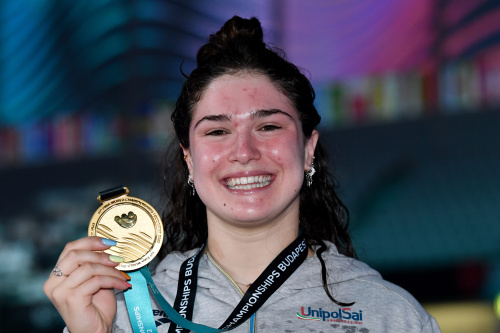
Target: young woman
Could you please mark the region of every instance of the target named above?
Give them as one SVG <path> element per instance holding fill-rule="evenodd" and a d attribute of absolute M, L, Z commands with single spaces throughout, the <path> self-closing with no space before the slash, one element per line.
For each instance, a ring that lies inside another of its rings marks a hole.
<path fill-rule="evenodd" d="M 327 157 L 316 130 L 320 117 L 313 104 L 315 93 L 306 77 L 278 51 L 272 49 L 264 43 L 262 29 L 258 20 L 233 17 L 197 53 L 197 67 L 187 78 L 172 117 L 178 140 L 164 172 L 168 199 L 163 216 L 166 240 L 161 259 L 153 278 L 160 293 L 171 305 L 175 301 L 183 271 L 180 266 L 206 244 L 200 254 L 195 301 L 191 316 L 194 322 L 217 328 L 223 324 L 243 298 L 247 303 L 241 313 L 248 313 L 249 320 L 235 319 L 237 332 L 440 332 L 437 323 L 406 291 L 383 280 L 377 272 L 357 260 L 347 230 L 348 212 L 335 193 L 335 183 L 327 169 Z M 96 237 L 88 237 L 68 243 L 58 260 L 56 273 L 47 280 L 44 290 L 62 316 L 70 332 L 133 332 L 122 291 L 130 288 L 127 278 L 114 268 L 120 259 L 97 251 L 108 249 L 113 241 Z M 177 326 L 171 323 L 156 300 L 152 297 L 154 319 L 159 332 L 174 332 Z M 284 282 L 277 286 L 280 275 Z"/>

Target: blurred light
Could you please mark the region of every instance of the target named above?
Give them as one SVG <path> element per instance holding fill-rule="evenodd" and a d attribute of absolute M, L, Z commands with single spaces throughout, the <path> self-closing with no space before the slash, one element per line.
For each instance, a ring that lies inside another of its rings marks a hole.
<path fill-rule="evenodd" d="M 498 319 L 500 319 L 500 292 L 496 297 L 494 303 L 494 307 L 495 313 Z"/>
<path fill-rule="evenodd" d="M 492 304 L 488 302 L 479 302 L 463 302 L 434 304 L 425 306 L 425 308 L 437 321 L 442 331 L 442 332 L 465 333 L 474 333 L 478 332 L 485 333 L 494 333 L 498 322 Z M 497 301 L 494 303 L 498 303 L 499 298 L 497 296 Z"/>

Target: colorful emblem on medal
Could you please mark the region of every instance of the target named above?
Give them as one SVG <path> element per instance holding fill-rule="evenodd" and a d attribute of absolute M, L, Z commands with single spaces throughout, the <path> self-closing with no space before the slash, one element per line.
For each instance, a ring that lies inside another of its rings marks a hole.
<path fill-rule="evenodd" d="M 103 252 L 122 257 L 126 259 L 117 268 L 123 271 L 129 271 L 138 269 L 148 264 L 158 254 L 163 242 L 163 226 L 160 216 L 152 206 L 143 200 L 133 197 L 128 196 L 130 190 L 125 187 L 119 187 L 106 191 L 106 196 L 104 196 L 102 191 L 97 200 L 102 204 L 94 214 L 90 222 L 88 232 L 88 236 L 97 236 L 115 240 L 118 244 Z"/>

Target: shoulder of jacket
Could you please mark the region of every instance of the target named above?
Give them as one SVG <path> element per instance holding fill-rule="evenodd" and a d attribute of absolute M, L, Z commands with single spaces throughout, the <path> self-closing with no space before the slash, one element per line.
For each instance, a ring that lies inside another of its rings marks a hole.
<path fill-rule="evenodd" d="M 361 276 L 356 279 L 360 282 L 367 283 L 378 289 L 378 293 L 377 296 L 380 303 L 392 308 L 399 312 L 404 312 L 407 314 L 413 313 L 419 320 L 423 326 L 429 321 L 431 317 L 418 301 L 406 290 L 386 280 L 379 276 Z"/>

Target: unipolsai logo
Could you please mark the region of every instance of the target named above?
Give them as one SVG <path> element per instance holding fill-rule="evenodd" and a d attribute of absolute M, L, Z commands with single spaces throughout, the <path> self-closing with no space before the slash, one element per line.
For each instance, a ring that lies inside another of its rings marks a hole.
<path fill-rule="evenodd" d="M 356 311 L 348 307 L 340 308 L 336 310 L 332 311 L 324 310 L 321 308 L 314 309 L 310 307 L 301 307 L 301 311 L 296 313 L 298 319 L 304 320 L 319 321 L 336 322 L 354 324 L 363 324 L 363 310 Z"/>

